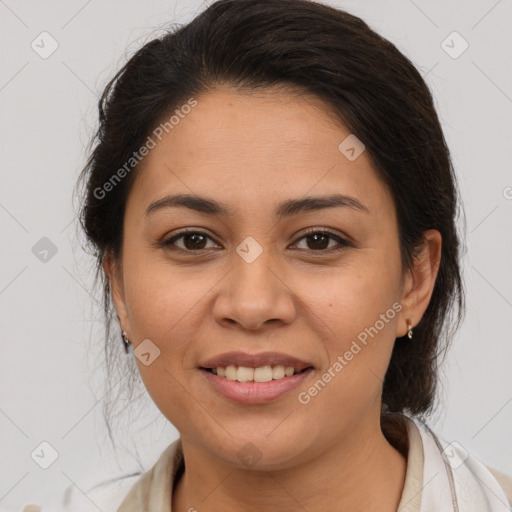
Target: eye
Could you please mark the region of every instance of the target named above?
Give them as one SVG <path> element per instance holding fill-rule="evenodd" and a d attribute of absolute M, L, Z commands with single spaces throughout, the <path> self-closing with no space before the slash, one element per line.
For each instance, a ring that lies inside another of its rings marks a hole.
<path fill-rule="evenodd" d="M 328 252 L 340 250 L 351 245 L 339 235 L 329 231 L 316 228 L 312 228 L 305 235 L 298 239 L 292 247 L 296 247 L 298 242 L 305 240 L 308 247 L 302 248 L 298 247 L 301 250 L 316 252 Z M 207 240 L 214 240 L 203 231 L 187 230 L 176 234 L 171 237 L 161 241 L 159 245 L 173 249 L 177 249 L 186 252 L 200 252 L 207 249 Z M 333 246 L 328 244 L 333 241 L 338 243 Z M 177 243 L 180 239 L 183 243 L 182 247 Z"/>
<path fill-rule="evenodd" d="M 338 235 L 329 231 L 316 229 L 310 229 L 304 237 L 299 238 L 295 245 L 302 240 L 306 240 L 306 245 L 310 245 L 304 249 L 305 248 L 299 248 L 302 250 L 308 250 L 316 252 L 328 252 L 340 250 L 350 245 L 349 243 Z M 329 246 L 329 242 L 333 240 L 338 243 L 338 247 Z"/>
<path fill-rule="evenodd" d="M 179 249 L 183 251 L 194 252 L 199 252 L 208 248 L 205 246 L 207 239 L 213 240 L 210 236 L 203 232 L 191 230 L 185 230 L 167 239 L 162 240 L 161 245 L 173 249 Z M 176 245 L 176 241 L 183 239 L 183 246 Z"/>

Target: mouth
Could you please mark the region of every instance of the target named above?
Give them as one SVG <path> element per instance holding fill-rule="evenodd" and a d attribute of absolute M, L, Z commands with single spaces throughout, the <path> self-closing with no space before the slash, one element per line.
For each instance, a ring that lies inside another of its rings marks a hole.
<path fill-rule="evenodd" d="M 218 367 L 214 368 L 200 367 L 200 373 L 216 393 L 221 397 L 235 403 L 248 405 L 267 404 L 287 395 L 293 390 L 304 384 L 304 383 L 315 370 L 311 365 L 301 369 L 279 365 L 253 368 L 247 367 L 238 367 L 233 364 L 226 367 Z"/>
<path fill-rule="evenodd" d="M 286 379 L 313 369 L 313 366 L 308 366 L 301 368 L 296 368 L 292 366 L 276 365 L 266 365 L 254 368 L 245 366 L 238 366 L 234 365 L 211 367 L 200 367 L 200 369 L 209 373 L 228 380 L 244 383 L 251 382 L 260 383 L 264 383 L 272 381 Z"/>
<path fill-rule="evenodd" d="M 213 389 L 218 396 L 240 404 L 266 404 L 286 395 L 299 386 L 315 372 L 314 364 L 285 353 L 275 352 L 261 352 L 256 355 L 238 351 L 221 354 L 201 362 L 198 369 L 208 385 Z"/>
<path fill-rule="evenodd" d="M 265 404 L 277 399 L 302 384 L 315 370 L 314 364 L 298 358 L 289 354 L 274 352 L 264 352 L 253 354 L 237 351 L 220 354 L 201 362 L 198 369 L 210 386 L 221 396 L 235 402 L 246 404 Z"/>
<path fill-rule="evenodd" d="M 314 366 L 312 362 L 308 362 L 288 354 L 276 352 L 263 352 L 252 354 L 240 351 L 234 351 L 221 354 L 200 362 L 199 367 L 200 368 L 231 380 L 238 380 L 241 382 L 245 382 L 253 380 L 257 382 L 267 382 L 273 379 L 278 379 L 293 375 Z"/>

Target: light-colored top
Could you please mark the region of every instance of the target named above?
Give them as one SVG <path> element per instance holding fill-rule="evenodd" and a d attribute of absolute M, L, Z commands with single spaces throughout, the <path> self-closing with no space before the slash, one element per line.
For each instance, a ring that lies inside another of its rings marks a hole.
<path fill-rule="evenodd" d="M 151 510 L 157 510 L 161 512 L 172 512 L 171 505 L 173 491 L 175 484 L 184 471 L 184 464 L 181 438 L 169 445 L 152 468 L 141 476 L 132 487 L 117 510 L 117 512 L 141 512 Z M 382 429 L 389 442 L 407 458 L 407 466 L 405 480 L 401 498 L 397 512 L 420 512 L 422 488 L 423 484 L 423 447 L 419 431 L 414 422 L 405 416 L 396 414 L 383 417 Z M 503 489 L 512 506 L 512 478 L 492 468 L 486 466 Z"/>

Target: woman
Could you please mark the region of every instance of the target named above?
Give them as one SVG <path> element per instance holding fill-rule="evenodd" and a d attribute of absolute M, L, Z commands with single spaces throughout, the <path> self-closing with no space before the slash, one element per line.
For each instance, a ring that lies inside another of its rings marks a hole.
<path fill-rule="evenodd" d="M 456 222 L 458 195 L 451 160 L 428 87 L 409 60 L 356 16 L 306 0 L 219 0 L 185 26 L 147 43 L 117 74 L 103 93 L 96 145 L 83 175 L 87 189 L 82 218 L 84 230 L 97 252 L 98 267 L 104 279 L 107 313 L 112 300 L 123 342 L 155 404 L 181 435 L 168 447 L 152 469 L 137 479 L 119 506 L 118 511 L 361 510 L 388 511 L 510 511 L 512 480 L 485 466 L 460 446 L 437 438 L 424 421 L 435 405 L 438 359 L 462 319 L 464 303 Z"/>

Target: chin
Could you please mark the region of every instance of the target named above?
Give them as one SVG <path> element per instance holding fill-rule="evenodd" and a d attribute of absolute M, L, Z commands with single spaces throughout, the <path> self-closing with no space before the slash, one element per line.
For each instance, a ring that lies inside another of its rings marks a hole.
<path fill-rule="evenodd" d="M 210 447 L 212 455 L 224 461 L 225 463 L 238 469 L 245 469 L 259 471 L 271 471 L 287 469 L 301 462 L 303 456 L 297 448 L 301 443 L 299 437 L 296 441 L 293 437 L 282 435 L 272 435 L 268 436 L 261 433 L 252 435 L 247 434 L 242 437 L 233 437 L 223 444 Z M 305 432 L 301 439 L 307 434 Z"/>

